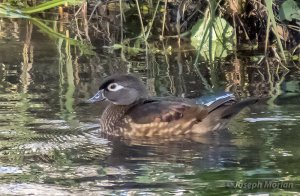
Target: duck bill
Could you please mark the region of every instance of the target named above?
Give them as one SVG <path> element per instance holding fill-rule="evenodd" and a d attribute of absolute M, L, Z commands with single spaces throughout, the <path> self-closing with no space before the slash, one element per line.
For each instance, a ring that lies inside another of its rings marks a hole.
<path fill-rule="evenodd" d="M 94 96 L 87 100 L 88 103 L 93 103 L 102 101 L 106 99 L 103 94 L 103 90 L 99 90 Z"/>

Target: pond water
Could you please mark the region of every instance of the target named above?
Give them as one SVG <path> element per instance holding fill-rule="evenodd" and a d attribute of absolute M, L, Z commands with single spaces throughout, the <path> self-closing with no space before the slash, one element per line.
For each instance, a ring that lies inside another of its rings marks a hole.
<path fill-rule="evenodd" d="M 282 67 L 279 71 L 271 65 L 260 65 L 256 63 L 263 55 L 256 52 L 242 51 L 208 69 L 205 63 L 194 64 L 195 54 L 188 52 L 178 52 L 171 55 L 159 55 L 148 57 L 141 55 L 126 61 L 121 58 L 121 54 L 102 48 L 109 42 L 93 39 L 95 55 L 88 54 L 60 38 L 51 38 L 37 27 L 23 19 L 1 19 L 0 28 L 0 174 L 0 191 L 1 195 L 142 195 L 221 195 L 257 193 L 266 194 L 297 195 L 300 191 L 300 72 L 299 65 L 289 64 L 291 71 L 287 73 Z M 113 73 L 127 71 L 139 73 L 152 95 L 195 97 L 225 89 L 234 92 L 238 97 L 257 96 L 269 94 L 270 98 L 242 111 L 231 123 L 228 129 L 209 138 L 192 141 L 187 139 L 179 141 L 161 141 L 154 143 L 125 141 L 102 136 L 99 124 L 99 118 L 105 106 L 104 104 L 88 105 L 80 104 L 96 92 L 100 81 L 105 77 Z"/>

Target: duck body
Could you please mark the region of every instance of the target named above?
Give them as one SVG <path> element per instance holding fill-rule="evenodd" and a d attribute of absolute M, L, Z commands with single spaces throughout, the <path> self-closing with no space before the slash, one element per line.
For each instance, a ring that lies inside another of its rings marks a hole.
<path fill-rule="evenodd" d="M 181 135 L 193 135 L 191 134 L 203 135 L 218 130 L 224 129 L 232 117 L 245 107 L 256 102 L 258 99 L 252 98 L 237 102 L 232 95 L 225 96 L 215 100 L 208 105 L 198 104 L 196 100 L 179 98 L 163 98 L 149 97 L 145 87 L 141 81 L 133 75 L 124 74 L 122 75 L 113 75 L 104 80 L 100 86 L 98 93 L 88 101 L 93 102 L 106 100 L 110 102 L 104 111 L 100 120 L 102 131 L 109 135 L 122 136 L 127 138 L 150 137 L 160 137 L 169 138 Z"/>

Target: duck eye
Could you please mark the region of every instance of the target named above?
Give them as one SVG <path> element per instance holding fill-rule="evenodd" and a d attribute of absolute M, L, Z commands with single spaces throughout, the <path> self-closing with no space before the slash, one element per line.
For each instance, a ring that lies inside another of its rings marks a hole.
<path fill-rule="evenodd" d="M 116 91 L 121 89 L 122 88 L 124 87 L 116 83 L 112 83 L 108 85 L 107 88 L 109 91 Z"/>
<path fill-rule="evenodd" d="M 108 88 L 110 90 L 111 90 L 115 89 L 117 85 L 114 83 L 113 83 L 109 85 Z"/>

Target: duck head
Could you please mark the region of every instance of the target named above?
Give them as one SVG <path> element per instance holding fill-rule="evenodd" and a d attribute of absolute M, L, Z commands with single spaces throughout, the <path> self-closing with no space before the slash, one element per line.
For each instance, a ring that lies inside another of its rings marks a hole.
<path fill-rule="evenodd" d="M 89 103 L 92 103 L 100 101 L 107 100 L 112 103 L 116 105 L 130 105 L 135 103 L 141 99 L 147 98 L 148 94 L 145 86 L 141 80 L 134 76 L 130 74 L 123 74 L 119 75 L 113 75 L 106 78 L 100 85 L 99 90 L 93 97 L 88 100 Z"/>

